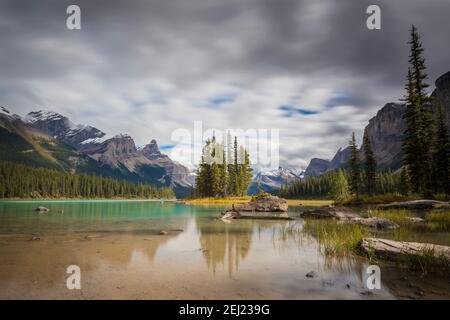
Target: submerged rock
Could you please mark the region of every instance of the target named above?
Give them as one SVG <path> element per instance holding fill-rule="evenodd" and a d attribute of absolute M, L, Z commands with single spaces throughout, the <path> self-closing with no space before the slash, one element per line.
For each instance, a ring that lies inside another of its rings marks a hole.
<path fill-rule="evenodd" d="M 42 212 L 49 212 L 50 210 L 51 209 L 41 206 L 40 206 L 36 208 L 35 211 Z"/>
<path fill-rule="evenodd" d="M 411 222 L 418 223 L 424 223 L 425 221 L 425 219 L 418 217 L 407 217 L 405 218 Z"/>
<path fill-rule="evenodd" d="M 442 209 L 450 209 L 450 203 L 441 201 L 431 200 L 413 200 L 411 201 L 395 202 L 387 204 L 378 205 L 374 207 L 380 209 L 404 209 L 419 210 Z"/>
<path fill-rule="evenodd" d="M 280 198 L 276 196 L 266 195 L 260 198 L 256 197 L 251 202 L 244 204 L 236 205 L 235 210 L 239 212 L 287 212 L 288 208 L 288 205 L 285 199 Z"/>
<path fill-rule="evenodd" d="M 306 274 L 306 277 L 311 278 L 316 278 L 318 276 L 317 272 L 316 272 L 313 270 L 309 272 Z"/>
<path fill-rule="evenodd" d="M 399 228 L 399 225 L 386 218 L 374 217 L 370 217 L 372 218 L 363 218 L 354 220 L 356 223 L 370 227 L 376 229 L 395 229 Z"/>
<path fill-rule="evenodd" d="M 362 238 L 361 247 L 366 253 L 374 254 L 380 257 L 395 259 L 399 259 L 409 255 L 414 255 L 418 256 L 426 254 L 428 256 L 430 255 L 434 257 L 446 259 L 449 264 L 450 262 L 450 246 L 437 245 L 428 243 L 422 243 L 398 241 L 374 238 Z"/>
<path fill-rule="evenodd" d="M 330 208 L 321 207 L 319 208 L 311 209 L 304 212 L 301 215 L 302 218 L 318 218 L 320 219 L 325 218 L 329 218 L 341 220 L 349 220 L 361 218 L 359 215 L 346 209 L 340 208 Z"/>

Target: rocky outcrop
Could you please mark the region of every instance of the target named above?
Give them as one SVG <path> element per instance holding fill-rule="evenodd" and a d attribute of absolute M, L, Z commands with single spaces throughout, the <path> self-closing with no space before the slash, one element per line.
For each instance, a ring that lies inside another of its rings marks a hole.
<path fill-rule="evenodd" d="M 372 238 L 362 238 L 361 247 L 367 254 L 374 254 L 379 257 L 396 260 L 411 256 L 430 255 L 436 258 L 445 259 L 450 263 L 450 247 L 447 246 L 423 243 L 396 241 L 384 239 Z"/>
<path fill-rule="evenodd" d="M 395 202 L 387 204 L 383 204 L 375 206 L 375 208 L 380 209 L 401 209 L 420 210 L 443 209 L 450 209 L 450 202 L 445 202 L 433 200 L 411 200 L 413 201 Z"/>
<path fill-rule="evenodd" d="M 235 210 L 239 212 L 287 212 L 288 208 L 287 200 L 275 196 L 267 195 L 269 196 L 262 197 L 258 199 L 255 199 L 248 203 L 236 205 Z"/>

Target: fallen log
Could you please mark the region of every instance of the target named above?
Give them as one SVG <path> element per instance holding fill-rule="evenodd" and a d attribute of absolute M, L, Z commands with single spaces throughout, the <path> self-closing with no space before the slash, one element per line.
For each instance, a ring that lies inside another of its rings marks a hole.
<path fill-rule="evenodd" d="M 403 259 L 408 256 L 420 256 L 425 255 L 437 258 L 446 259 L 449 264 L 450 262 L 450 247 L 448 246 L 438 245 L 427 243 L 408 242 L 374 238 L 362 238 L 361 247 L 367 254 L 374 254 L 379 257 L 395 260 Z"/>

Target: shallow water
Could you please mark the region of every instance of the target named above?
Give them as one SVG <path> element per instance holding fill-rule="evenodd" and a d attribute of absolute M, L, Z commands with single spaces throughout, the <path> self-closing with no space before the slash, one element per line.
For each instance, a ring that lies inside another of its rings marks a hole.
<path fill-rule="evenodd" d="M 227 223 L 216 219 L 221 209 L 217 207 L 190 206 L 177 203 L 164 203 L 145 201 L 41 201 L 37 202 L 0 202 L 0 298 L 111 299 L 372 299 L 421 298 L 448 299 L 450 295 L 450 283 L 434 277 L 420 277 L 405 270 L 390 266 L 381 266 L 382 289 L 368 292 L 363 277 L 369 262 L 362 258 L 328 259 L 321 254 L 314 238 L 302 233 L 293 236 L 283 231 L 294 225 L 301 231 L 303 220 L 287 221 L 238 220 Z M 66 285 L 66 267 L 75 264 L 81 268 L 81 290 L 67 290 Z M 47 213 L 38 213 L 33 210 L 39 205 L 44 205 L 52 210 Z M 305 275 L 313 269 L 319 276 L 310 279 Z M 170 230 L 168 235 L 157 235 L 162 230 Z M 29 240 L 36 236 L 41 240 Z M 291 215 L 298 214 L 292 209 Z"/>

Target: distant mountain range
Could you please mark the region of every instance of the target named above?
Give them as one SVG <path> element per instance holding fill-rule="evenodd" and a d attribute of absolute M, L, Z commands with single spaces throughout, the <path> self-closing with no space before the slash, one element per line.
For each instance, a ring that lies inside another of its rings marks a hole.
<path fill-rule="evenodd" d="M 269 192 L 275 192 L 280 189 L 282 185 L 290 185 L 294 181 L 301 179 L 303 176 L 303 172 L 299 173 L 292 169 L 288 169 L 280 167 L 278 169 L 269 171 L 260 171 L 254 176 L 253 181 L 248 191 L 248 193 L 252 195 L 257 193 L 259 188 L 264 191 Z"/>
<path fill-rule="evenodd" d="M 179 197 L 190 195 L 193 186 L 192 175 L 186 167 L 172 160 L 166 155 L 160 152 L 156 140 L 152 140 L 142 148 L 137 149 L 134 141 L 129 135 L 123 134 L 109 136 L 100 130 L 89 125 L 76 125 L 68 118 L 56 112 L 42 110 L 31 112 L 23 118 L 18 115 L 11 113 L 6 107 L 0 107 L 0 160 L 7 160 L 34 166 L 40 166 L 54 168 L 65 172 L 94 174 L 128 180 L 134 182 L 150 183 L 159 186 L 170 186 Z"/>
<path fill-rule="evenodd" d="M 380 169 L 389 169 L 396 170 L 402 166 L 403 151 L 402 153 L 402 141 L 404 136 L 405 124 L 403 117 L 406 107 L 403 103 L 387 103 L 384 107 L 377 112 L 376 116 L 369 120 L 369 124 L 365 127 L 364 134 L 369 136 L 377 163 Z M 312 159 L 305 171 L 305 177 L 317 176 L 339 168 L 345 167 L 350 155 L 350 151 L 347 146 L 345 149 L 340 148 L 331 160 L 327 160 L 316 158 Z M 436 79 L 435 88 L 431 95 L 432 101 L 430 107 L 435 112 L 439 105 L 443 106 L 449 132 L 450 134 L 450 71 Z M 360 149 L 360 159 L 364 159 L 363 151 L 364 149 L 364 143 Z"/>
<path fill-rule="evenodd" d="M 101 175 L 136 182 L 150 183 L 159 186 L 170 186 L 179 198 L 190 194 L 195 181 L 195 175 L 184 166 L 160 152 L 156 140 L 152 140 L 142 148 L 137 148 L 131 136 L 125 134 L 109 135 L 92 126 L 75 124 L 67 117 L 55 112 L 42 110 L 31 112 L 24 117 L 11 113 L 6 107 L 0 107 L 0 159 L 40 167 L 46 167 L 72 173 L 83 173 Z M 405 124 L 402 116 L 406 107 L 400 103 L 387 103 L 369 122 L 364 131 L 364 135 L 369 135 L 377 162 L 380 169 L 390 168 L 395 170 L 401 167 L 402 157 L 402 143 Z M 252 195 L 256 193 L 259 185 L 261 189 L 270 192 L 275 192 L 282 186 L 304 177 L 317 176 L 345 166 L 350 154 L 348 147 L 339 149 L 331 160 L 313 158 L 304 172 L 299 172 L 281 167 L 276 170 L 259 172 L 255 176 L 248 192 Z M 436 87 L 431 96 L 433 98 L 430 108 L 436 109 L 439 104 L 444 105 L 446 120 L 450 131 L 450 71 L 436 79 Z M 360 156 L 363 161 L 364 144 L 360 150 Z"/>

